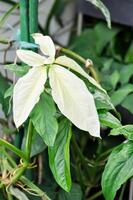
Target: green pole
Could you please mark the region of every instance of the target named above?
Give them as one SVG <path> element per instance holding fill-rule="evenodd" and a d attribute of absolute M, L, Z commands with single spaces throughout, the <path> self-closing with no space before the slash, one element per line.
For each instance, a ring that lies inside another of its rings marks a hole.
<path fill-rule="evenodd" d="M 33 42 L 33 37 L 32 39 L 31 34 L 38 32 L 38 0 L 29 0 L 29 30 L 30 38 L 30 42 Z"/>
<path fill-rule="evenodd" d="M 28 43 L 29 39 L 29 13 L 28 15 L 29 11 L 29 4 L 28 0 L 20 0 L 20 23 L 21 39 L 23 41 L 27 41 Z"/>

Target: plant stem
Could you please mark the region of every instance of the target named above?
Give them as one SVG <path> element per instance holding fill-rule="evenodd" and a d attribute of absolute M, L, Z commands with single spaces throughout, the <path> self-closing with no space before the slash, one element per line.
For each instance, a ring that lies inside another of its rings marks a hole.
<path fill-rule="evenodd" d="M 13 199 L 12 195 L 8 192 L 7 191 L 7 196 L 8 200 L 13 200 Z"/>
<path fill-rule="evenodd" d="M 22 176 L 21 176 L 20 180 L 26 185 L 30 188 L 32 188 L 33 191 L 36 192 L 37 195 L 44 198 L 44 200 L 50 200 L 50 198 L 43 192 L 45 191 L 43 191 L 39 188 L 33 183 L 28 179 L 26 177 Z"/>
<path fill-rule="evenodd" d="M 89 179 L 90 177 L 90 175 L 88 166 L 88 162 L 86 162 L 86 161 L 83 154 L 82 153 L 76 141 L 76 139 L 74 135 L 73 133 L 72 140 L 74 148 L 76 151 L 84 167 L 86 174 L 88 177 Z"/>
<path fill-rule="evenodd" d="M 30 42 L 33 42 L 33 37 L 32 39 L 31 34 L 38 32 L 38 0 L 29 0 L 29 35 L 30 33 L 29 38 L 30 36 Z"/>
<path fill-rule="evenodd" d="M 20 150 L 13 145 L 2 139 L 0 139 L 0 145 L 2 145 L 6 148 L 12 151 L 17 155 L 24 160 L 28 159 L 27 158 L 25 154 Z"/>
<path fill-rule="evenodd" d="M 9 152 L 8 154 L 4 149 L 2 153 L 5 155 L 3 156 L 7 156 L 6 157 L 13 168 L 17 167 L 17 165 L 10 155 L 9 156 Z"/>
<path fill-rule="evenodd" d="M 92 196 L 87 199 L 88 200 L 93 200 L 102 195 L 102 191 L 100 191 L 98 192 Z"/>
<path fill-rule="evenodd" d="M 29 22 L 28 15 L 29 6 L 28 4 L 28 0 L 20 0 L 20 19 L 21 33 L 21 40 L 24 41 L 29 41 L 29 27 L 28 20 Z"/>
<path fill-rule="evenodd" d="M 49 13 L 47 19 L 46 24 L 44 30 L 44 32 L 47 36 L 49 33 L 49 29 L 52 16 L 53 17 L 55 9 L 56 9 L 60 2 L 60 0 L 55 0 Z"/>
<path fill-rule="evenodd" d="M 61 48 L 60 51 L 76 59 L 80 62 L 84 64 L 86 63 L 86 61 L 83 57 L 76 53 L 71 50 L 65 48 Z"/>
<path fill-rule="evenodd" d="M 80 62 L 84 64 L 85 66 L 86 64 L 86 59 L 83 58 L 83 57 L 76 53 L 71 50 L 65 48 L 61 48 L 60 50 L 63 54 L 64 53 L 69 56 L 76 59 Z M 93 65 L 90 65 L 88 68 L 93 78 L 99 83 L 100 81 L 97 73 Z"/>
<path fill-rule="evenodd" d="M 33 125 L 30 119 L 29 123 L 27 135 L 25 147 L 25 152 L 27 159 L 28 163 L 29 162 L 31 150 L 32 141 L 33 131 Z"/>

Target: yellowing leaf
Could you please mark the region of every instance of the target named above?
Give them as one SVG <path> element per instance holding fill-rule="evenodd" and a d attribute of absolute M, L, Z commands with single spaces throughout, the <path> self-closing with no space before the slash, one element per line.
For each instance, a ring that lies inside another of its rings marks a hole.
<path fill-rule="evenodd" d="M 20 59 L 22 61 L 28 65 L 31 66 L 35 67 L 40 66 L 46 64 L 46 58 L 32 51 L 28 50 L 20 50 L 22 49 L 16 51 L 17 55 Z"/>
<path fill-rule="evenodd" d="M 101 90 L 103 90 L 105 93 L 105 90 L 94 80 L 96 79 L 94 79 L 90 76 L 81 68 L 79 64 L 72 59 L 66 56 L 62 56 L 58 57 L 55 61 L 55 63 L 69 68 L 77 72 L 89 80 L 89 82 L 96 86 L 97 87 Z"/>
<path fill-rule="evenodd" d="M 97 112 L 92 94 L 89 92 L 86 86 L 82 80 L 75 75 L 69 71 L 62 67 L 57 65 L 53 65 L 53 67 L 51 67 L 49 71 L 50 83 L 52 90 L 52 94 L 53 98 L 61 112 L 76 126 L 81 129 L 87 131 L 92 135 L 98 137 L 100 137 L 100 126 Z"/>
<path fill-rule="evenodd" d="M 37 67 L 29 70 L 29 71 L 26 75 L 19 79 L 14 88 L 13 95 L 13 115 L 15 124 L 17 128 L 27 119 L 31 111 L 35 105 L 39 100 L 40 95 L 43 91 L 45 82 L 46 82 L 47 76 L 46 68 L 42 67 Z"/>
<path fill-rule="evenodd" d="M 42 51 L 44 55 L 48 56 L 47 60 L 47 64 L 50 64 L 54 62 L 55 54 L 55 46 L 52 40 L 49 36 L 43 36 L 43 35 L 39 33 L 35 33 L 32 35 L 35 41 L 35 43 L 39 45 L 40 46 L 40 50 Z"/>

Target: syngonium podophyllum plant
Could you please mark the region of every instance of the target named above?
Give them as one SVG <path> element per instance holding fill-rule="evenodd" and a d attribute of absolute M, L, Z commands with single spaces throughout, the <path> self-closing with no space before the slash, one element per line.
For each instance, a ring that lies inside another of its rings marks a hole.
<path fill-rule="evenodd" d="M 49 36 L 44 36 L 38 32 L 33 35 L 35 42 L 39 47 L 42 55 L 29 50 L 23 50 L 21 49 L 17 50 L 17 55 L 20 60 L 31 67 L 27 73 L 16 82 L 13 91 L 13 116 L 16 127 L 18 128 L 26 121 L 29 116 L 30 119 L 28 133 L 28 140 L 31 142 L 32 125 L 40 135 L 45 143 L 49 146 L 48 150 L 50 167 L 57 182 L 64 190 L 69 191 L 71 187 L 70 165 L 69 150 L 69 146 L 71 135 L 72 135 L 70 122 L 80 129 L 89 132 L 89 134 L 96 137 L 100 137 L 100 124 L 98 115 L 93 96 L 82 79 L 78 77 L 78 74 L 99 90 L 106 94 L 105 90 L 90 76 L 81 68 L 79 64 L 69 57 L 63 55 L 56 58 L 56 51 L 55 46 L 52 40 Z M 60 114 L 57 118 L 56 108 L 54 102 L 56 103 L 60 113 L 67 118 L 68 119 L 60 118 Z M 60 150 L 61 152 L 63 157 L 60 157 Z"/>

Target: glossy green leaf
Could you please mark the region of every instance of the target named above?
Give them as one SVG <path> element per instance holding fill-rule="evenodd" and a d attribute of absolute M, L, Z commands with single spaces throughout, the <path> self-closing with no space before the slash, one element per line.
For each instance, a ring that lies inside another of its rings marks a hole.
<path fill-rule="evenodd" d="M 113 105 L 109 96 L 103 92 L 99 90 L 95 90 L 94 94 L 93 94 L 95 101 L 97 109 L 104 109 L 111 110 L 115 110 L 114 106 Z"/>
<path fill-rule="evenodd" d="M 129 178 L 133 176 L 133 144 L 132 140 L 127 142 L 120 145 L 114 149 L 109 157 L 108 161 L 105 167 L 102 177 L 102 188 L 104 196 L 106 200 L 114 200 L 117 191 L 121 186 L 122 184 L 126 182 Z"/>
<path fill-rule="evenodd" d="M 31 153 L 30 157 L 36 156 L 36 155 L 41 153 L 47 148 L 46 144 L 45 144 L 40 136 L 36 131 L 33 136 L 32 143 Z"/>
<path fill-rule="evenodd" d="M 69 193 L 62 190 L 60 191 L 58 196 L 58 200 L 82 200 L 82 194 L 83 196 L 82 191 L 80 185 L 74 183 L 73 182 L 72 187 Z"/>
<path fill-rule="evenodd" d="M 125 137 L 129 140 L 133 140 L 133 125 L 124 125 L 126 126 L 122 126 L 115 129 L 111 130 L 110 135 L 116 136 L 119 135 L 124 135 L 124 137 Z"/>
<path fill-rule="evenodd" d="M 106 126 L 112 128 L 116 128 L 121 126 L 121 124 L 119 120 L 109 112 L 105 110 L 101 110 L 98 112 L 101 125 Z"/>
<path fill-rule="evenodd" d="M 48 147 L 49 160 L 49 164 L 54 177 L 57 182 L 65 191 L 69 192 L 71 188 L 71 184 L 70 165 L 70 161 L 69 148 L 71 136 L 72 135 L 71 130 L 71 126 L 70 122 L 66 119 L 64 119 L 60 122 L 59 127 L 59 129 L 55 143 L 53 147 Z"/>
<path fill-rule="evenodd" d="M 121 71 L 120 72 L 120 82 L 123 84 L 128 83 L 133 74 L 133 64 L 127 64 L 129 65 L 125 65 L 123 66 Z"/>
<path fill-rule="evenodd" d="M 56 136 L 58 131 L 58 125 L 56 117 L 56 108 L 53 100 L 51 96 L 44 92 L 41 96 L 39 101 L 31 113 L 30 117 L 36 130 L 40 135 L 45 143 L 49 146 L 53 146 L 55 141 Z"/>
<path fill-rule="evenodd" d="M 111 19 L 109 11 L 106 6 L 105 6 L 101 0 L 86 0 L 91 3 L 95 6 L 102 12 L 105 17 L 109 28 L 111 28 Z"/>
<path fill-rule="evenodd" d="M 120 104 L 127 96 L 129 94 L 132 92 L 133 92 L 133 84 L 128 84 L 122 87 L 116 91 L 115 90 L 111 96 L 111 100 L 112 102 L 115 106 Z"/>
<path fill-rule="evenodd" d="M 122 101 L 121 105 L 125 108 L 130 112 L 133 113 L 133 93 L 131 94 L 130 94 Z"/>
<path fill-rule="evenodd" d="M 113 88 L 115 88 L 120 78 L 120 75 L 118 71 L 116 69 L 110 76 L 110 82 Z"/>
<path fill-rule="evenodd" d="M 26 65 L 23 66 L 15 64 L 8 64 L 10 65 L 5 65 L 4 68 L 8 70 L 9 70 L 14 73 L 18 76 L 23 76 L 24 75 L 29 71 L 30 67 Z"/>

